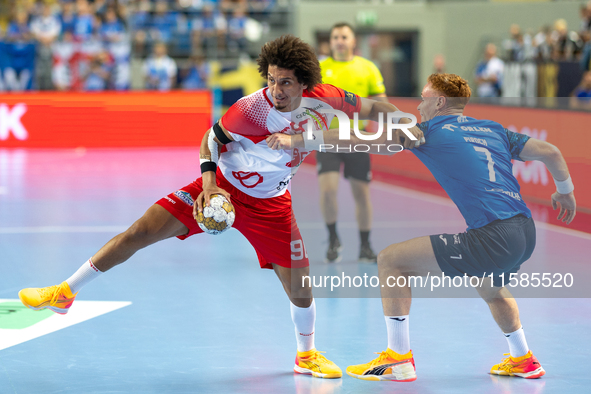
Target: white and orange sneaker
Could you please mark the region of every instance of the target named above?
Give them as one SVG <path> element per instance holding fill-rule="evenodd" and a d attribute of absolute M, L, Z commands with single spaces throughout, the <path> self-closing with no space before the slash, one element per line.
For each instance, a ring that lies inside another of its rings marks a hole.
<path fill-rule="evenodd" d="M 349 366 L 346 371 L 348 375 L 358 379 L 366 380 L 379 381 L 386 380 L 390 381 L 409 382 L 417 379 L 414 359 L 411 351 L 404 355 L 401 355 L 388 348 L 386 351 L 379 353 L 379 357 L 365 364 L 355 365 Z"/>
<path fill-rule="evenodd" d="M 317 349 L 313 349 L 305 352 L 297 352 L 295 361 L 294 372 L 302 374 L 309 374 L 315 377 L 329 379 L 338 378 L 342 378 L 342 371 L 336 364 L 324 357 L 321 353 L 325 353 L 315 350 Z"/>
<path fill-rule="evenodd" d="M 525 378 L 530 379 L 540 378 L 541 376 L 545 375 L 545 371 L 537 359 L 530 350 L 526 355 L 516 358 L 510 356 L 504 359 L 501 363 L 494 365 L 491 369 L 490 374 Z"/>
<path fill-rule="evenodd" d="M 58 314 L 66 314 L 71 306 L 77 294 L 73 294 L 68 284 L 65 281 L 61 284 L 43 288 L 30 288 L 22 289 L 18 294 L 22 303 L 29 308 L 35 310 L 49 309 Z"/>

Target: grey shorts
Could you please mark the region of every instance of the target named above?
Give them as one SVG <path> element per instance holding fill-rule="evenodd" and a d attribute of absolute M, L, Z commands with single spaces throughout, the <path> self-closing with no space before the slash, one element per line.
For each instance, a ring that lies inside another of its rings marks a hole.
<path fill-rule="evenodd" d="M 462 233 L 456 234 L 439 234 L 430 236 L 435 255 L 439 266 L 446 276 L 453 277 L 466 275 L 473 276 L 494 275 L 493 284 L 497 287 L 502 287 L 500 274 L 505 273 L 505 283 L 508 283 L 508 275 L 517 272 L 520 268 L 522 263 L 529 259 L 534 250 L 536 242 L 536 231 L 533 219 L 520 215 L 507 219 L 494 221 L 485 226 Z"/>

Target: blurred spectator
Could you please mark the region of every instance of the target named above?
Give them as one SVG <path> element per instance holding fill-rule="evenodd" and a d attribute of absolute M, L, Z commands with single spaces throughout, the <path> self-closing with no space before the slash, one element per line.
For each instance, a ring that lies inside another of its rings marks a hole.
<path fill-rule="evenodd" d="M 167 55 L 167 49 L 165 44 L 161 42 L 154 44 L 153 55 L 145 61 L 143 68 L 143 72 L 145 79 L 145 85 L 146 89 L 154 89 L 162 91 L 168 91 L 174 87 L 174 83 L 177 73 L 177 66 L 174 60 Z"/>
<path fill-rule="evenodd" d="M 30 90 L 33 86 L 33 82 L 35 58 L 35 45 L 28 24 L 29 14 L 23 9 L 17 9 L 14 14 L 14 18 L 9 25 L 6 32 L 5 42 L 0 42 L 0 90 L 17 91 Z"/>
<path fill-rule="evenodd" d="M 74 22 L 74 38 L 78 41 L 84 41 L 89 39 L 95 29 L 95 16 L 91 12 L 90 6 L 86 0 L 77 0 L 76 5 L 77 11 L 77 15 Z"/>
<path fill-rule="evenodd" d="M 27 42 L 31 40 L 32 36 L 28 23 L 29 16 L 27 12 L 22 9 L 18 9 L 15 14 L 14 20 L 10 23 L 7 29 L 6 38 L 9 41 Z"/>
<path fill-rule="evenodd" d="M 475 74 L 476 78 L 478 97 L 500 97 L 502 82 L 504 67 L 504 63 L 496 56 L 497 50 L 496 46 L 492 43 L 486 45 L 484 56 L 484 60 L 477 65 Z"/>
<path fill-rule="evenodd" d="M 72 69 L 72 63 L 75 59 L 77 48 L 71 31 L 65 31 L 62 36 L 62 40 L 54 42 L 52 46 L 53 61 L 52 74 L 53 83 L 57 90 L 63 91 L 71 89 L 73 82 Z"/>
<path fill-rule="evenodd" d="M 145 30 L 139 30 L 135 32 L 133 39 L 133 53 L 138 57 L 143 57 L 146 50 L 147 39 L 147 35 Z"/>
<path fill-rule="evenodd" d="M 248 1 L 246 0 L 221 0 L 220 7 L 221 12 L 226 13 L 232 13 L 237 9 L 246 9 L 248 5 Z"/>
<path fill-rule="evenodd" d="M 59 20 L 52 12 L 51 6 L 46 2 L 42 11 L 42 15 L 34 19 L 31 24 L 31 33 L 38 43 L 37 47 L 36 68 L 36 80 L 37 88 L 41 90 L 49 90 L 53 88 L 52 77 L 52 45 L 59 35 L 61 30 L 61 25 Z"/>
<path fill-rule="evenodd" d="M 523 41 L 519 24 L 512 24 L 510 27 L 510 38 L 503 41 L 503 47 L 506 53 L 505 58 L 509 61 L 520 61 L 519 57 L 522 57 L 521 53 L 523 52 Z"/>
<path fill-rule="evenodd" d="M 585 5 L 581 5 L 580 12 L 581 20 L 580 29 L 580 33 L 582 33 L 586 31 L 591 31 L 591 2 L 590 2 Z"/>
<path fill-rule="evenodd" d="M 205 58 L 200 55 L 196 56 L 191 56 L 191 64 L 190 68 L 186 71 L 186 75 L 182 82 L 182 88 L 185 90 L 191 90 L 206 89 L 208 85 L 208 82 L 210 71 L 208 63 L 205 62 Z"/>
<path fill-rule="evenodd" d="M 42 15 L 34 18 L 31 24 L 31 32 L 34 38 L 43 45 L 50 46 L 57 38 L 61 32 L 61 24 L 59 18 L 54 15 L 51 7 L 49 4 L 45 3 L 42 10 Z"/>
<path fill-rule="evenodd" d="M 229 19 L 228 23 L 227 46 L 229 51 L 234 53 L 246 51 L 247 45 L 247 40 L 245 36 L 245 32 L 246 24 L 248 19 L 246 16 L 245 9 L 241 8 L 236 8 L 233 13 L 233 16 Z"/>
<path fill-rule="evenodd" d="M 552 59 L 553 45 L 551 33 L 551 29 L 549 25 L 545 25 L 534 37 L 533 41 L 534 51 L 534 58 L 539 61 L 549 61 Z"/>
<path fill-rule="evenodd" d="M 106 0 L 94 0 L 92 4 L 94 11 L 95 15 L 97 15 L 101 17 L 103 17 L 105 13 L 107 8 L 107 4 Z"/>
<path fill-rule="evenodd" d="M 150 0 L 139 0 L 135 5 L 130 15 L 128 20 L 130 25 L 130 31 L 144 30 L 149 27 L 150 17 L 150 12 L 152 9 L 152 5 Z"/>
<path fill-rule="evenodd" d="M 319 62 L 326 59 L 331 56 L 330 42 L 326 41 L 322 41 L 319 45 L 317 51 L 317 57 L 319 61 Z"/>
<path fill-rule="evenodd" d="M 585 71 L 591 70 L 591 31 L 584 31 L 581 36 L 584 44 L 580 61 L 581 69 Z"/>
<path fill-rule="evenodd" d="M 104 91 L 108 87 L 108 83 L 110 79 L 111 66 L 109 56 L 105 51 L 98 54 L 91 60 L 89 69 L 83 79 L 83 89 L 86 91 Z"/>
<path fill-rule="evenodd" d="M 522 34 L 520 26 L 517 24 L 512 24 L 510 28 L 510 38 L 505 40 L 503 44 L 505 51 L 507 61 L 520 62 L 530 60 L 534 57 L 534 53 L 531 34 Z"/>
<path fill-rule="evenodd" d="M 126 33 L 122 33 L 119 37 L 119 40 L 113 40 L 109 43 L 107 43 L 107 49 L 114 63 L 111 75 L 111 81 L 110 88 L 114 88 L 116 90 L 128 90 L 130 87 L 130 79 L 131 81 L 130 69 L 131 45 L 129 41 L 129 37 Z"/>
<path fill-rule="evenodd" d="M 445 73 L 445 59 L 443 55 L 439 54 L 434 57 L 433 62 L 433 72 L 436 73 Z"/>
<path fill-rule="evenodd" d="M 75 29 L 76 21 L 76 16 L 74 10 L 74 3 L 70 0 L 64 0 L 61 4 L 62 11 L 60 15 L 60 20 L 61 28 L 62 32 L 69 32 L 73 34 Z"/>
<path fill-rule="evenodd" d="M 275 4 L 275 0 L 249 0 L 248 3 L 250 11 L 256 13 L 268 13 L 271 11 Z"/>
<path fill-rule="evenodd" d="M 553 51 L 553 60 L 572 60 L 576 54 L 582 50 L 582 42 L 578 34 L 573 31 L 568 32 L 568 26 L 566 20 L 562 19 L 558 19 L 554 25 L 554 31 L 552 34 L 552 39 L 554 44 Z"/>
<path fill-rule="evenodd" d="M 214 9 L 210 4 L 206 4 L 203 8 L 202 15 L 200 18 L 195 18 L 192 22 L 192 46 L 194 52 L 205 51 L 208 57 L 216 57 L 218 49 L 222 49 L 224 46 L 224 37 L 226 33 L 227 25 L 226 20 L 222 14 L 218 12 L 214 13 Z"/>
<path fill-rule="evenodd" d="M 570 103 L 571 108 L 591 110 L 591 71 L 584 72 L 584 74 L 580 84 L 573 92 L 571 96 Z"/>
<path fill-rule="evenodd" d="M 150 23 L 150 38 L 152 42 L 159 41 L 169 43 L 176 28 L 176 17 L 173 12 L 168 12 L 168 3 L 164 0 L 160 0 L 156 2 L 155 11 Z"/>
<path fill-rule="evenodd" d="M 120 42 L 124 37 L 125 33 L 125 29 L 123 24 L 118 18 L 114 8 L 110 7 L 106 9 L 104 16 L 104 21 L 100 29 L 100 34 L 103 41 L 107 43 Z"/>

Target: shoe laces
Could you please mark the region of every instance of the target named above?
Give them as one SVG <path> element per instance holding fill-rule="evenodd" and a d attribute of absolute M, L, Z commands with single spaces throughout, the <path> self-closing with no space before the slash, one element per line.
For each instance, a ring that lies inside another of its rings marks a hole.
<path fill-rule="evenodd" d="M 371 361 L 370 366 L 371 367 L 378 365 L 381 362 L 386 359 L 390 357 L 387 351 L 384 351 L 380 352 L 374 352 L 375 354 L 379 354 L 379 357 L 378 357 Z"/>
<path fill-rule="evenodd" d="M 316 350 L 313 354 L 303 359 L 308 360 L 314 360 L 325 361 L 329 361 L 321 354 L 323 353 L 327 353 L 324 351 L 320 351 Z"/>
<path fill-rule="evenodd" d="M 43 288 L 39 290 L 39 294 L 41 298 L 47 298 L 51 297 L 50 301 L 50 305 L 54 305 L 57 303 L 59 295 L 61 294 L 62 286 L 60 285 L 55 285 L 49 287 Z"/>
<path fill-rule="evenodd" d="M 499 366 L 501 369 L 508 371 L 513 368 L 514 364 L 513 366 L 510 362 L 511 360 L 510 353 L 505 353 L 502 355 L 506 356 L 510 356 L 508 357 L 503 359 Z"/>

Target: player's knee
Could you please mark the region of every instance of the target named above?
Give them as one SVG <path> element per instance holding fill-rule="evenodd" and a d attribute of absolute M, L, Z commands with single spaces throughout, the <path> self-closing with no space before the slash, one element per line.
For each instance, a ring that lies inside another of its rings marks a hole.
<path fill-rule="evenodd" d="M 495 302 L 504 298 L 505 296 L 502 288 L 492 286 L 489 278 L 485 278 L 482 285 L 476 288 L 481 298 L 487 303 Z"/>
<path fill-rule="evenodd" d="M 393 261 L 394 261 L 390 248 L 387 248 L 387 249 L 380 251 L 377 257 L 377 263 L 379 268 L 387 268 L 393 265 Z"/>
<path fill-rule="evenodd" d="M 398 248 L 396 244 L 395 245 L 391 245 L 387 248 L 381 251 L 378 255 L 377 259 L 378 269 L 401 269 L 401 260 L 398 252 Z"/>
<path fill-rule="evenodd" d="M 337 197 L 338 187 L 323 187 L 321 191 L 321 198 L 325 199 L 326 200 L 336 200 Z"/>

